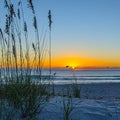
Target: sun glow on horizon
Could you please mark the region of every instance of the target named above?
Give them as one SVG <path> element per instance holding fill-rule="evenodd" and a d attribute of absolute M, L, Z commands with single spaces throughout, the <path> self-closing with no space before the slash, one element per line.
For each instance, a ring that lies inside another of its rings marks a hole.
<path fill-rule="evenodd" d="M 120 62 L 115 61 L 103 60 L 94 59 L 86 58 L 72 57 L 65 57 L 61 58 L 52 59 L 52 68 L 65 68 L 67 65 L 69 68 L 76 69 L 87 67 L 118 67 L 120 66 Z M 45 68 L 49 68 L 49 63 L 47 60 L 44 65 Z"/>
<path fill-rule="evenodd" d="M 87 69 L 92 68 L 94 69 L 99 68 L 97 69 L 101 68 L 99 69 L 104 68 L 119 67 L 120 67 L 120 62 L 118 61 L 112 61 L 108 60 L 108 61 L 96 59 L 85 58 L 75 57 L 62 57 L 64 58 L 60 57 L 62 58 L 54 58 L 51 60 L 52 64 L 52 66 L 50 67 L 55 68 L 62 68 L 73 69 L 77 70 L 78 69 Z M 49 68 L 49 59 L 44 59 L 42 63 L 41 61 L 41 63 L 40 66 L 41 64 L 40 68 Z M 29 64 L 31 68 L 32 68 L 36 67 L 34 66 L 39 67 L 38 65 L 38 61 L 35 61 L 34 64 L 32 59 L 31 58 L 30 64 Z M 25 68 L 27 67 L 27 63 L 26 63 L 22 66 Z M 20 67 L 20 61 L 18 61 L 18 67 Z M 14 63 L 12 66 L 9 67 L 15 67 Z M 7 66 L 2 66 L 5 67 Z"/>
<path fill-rule="evenodd" d="M 75 68 L 82 65 L 81 62 L 82 61 L 78 58 L 70 57 L 69 58 L 65 58 L 53 59 L 53 66 L 64 67 L 68 66 L 74 69 Z"/>

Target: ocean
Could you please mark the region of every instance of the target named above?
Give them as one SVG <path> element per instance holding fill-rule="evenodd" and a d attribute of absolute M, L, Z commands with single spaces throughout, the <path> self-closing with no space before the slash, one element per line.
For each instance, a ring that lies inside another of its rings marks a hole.
<path fill-rule="evenodd" d="M 66 69 L 52 69 L 51 76 L 49 73 L 49 69 L 42 69 L 42 80 L 48 81 L 48 83 L 50 79 L 51 80 L 53 84 L 54 81 L 54 84 L 69 84 L 78 82 L 76 83 L 80 84 L 84 84 L 99 83 L 120 83 L 120 70 L 111 69 L 105 70 L 82 70 Z M 39 73 L 37 73 L 35 69 L 32 69 L 31 74 L 31 75 L 33 82 L 39 83 L 40 79 Z M 1 74 L 0 80 L 5 81 L 5 80 L 4 73 L 3 75 L 1 71 Z M 15 71 L 14 69 L 11 70 L 13 75 L 14 76 Z M 6 73 L 5 72 L 6 76 L 8 75 L 7 71 Z M 26 71 L 25 68 L 24 71 Z M 2 71 L 4 70 L 0 70 Z"/>
<path fill-rule="evenodd" d="M 66 69 L 68 70 L 62 69 L 52 69 L 52 79 L 54 82 L 54 84 L 68 84 L 77 82 L 78 83 L 83 84 L 98 83 L 119 83 L 120 81 L 120 70 L 111 70 L 113 69 L 107 70 L 75 70 L 71 69 L 71 70 Z M 42 71 L 42 75 L 46 75 L 48 74 L 49 76 L 49 70 L 45 69 Z"/>

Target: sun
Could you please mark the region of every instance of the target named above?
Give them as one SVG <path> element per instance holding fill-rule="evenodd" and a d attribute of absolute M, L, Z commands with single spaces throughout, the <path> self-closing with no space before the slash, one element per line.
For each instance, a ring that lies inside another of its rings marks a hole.
<path fill-rule="evenodd" d="M 77 57 L 64 57 L 62 58 L 56 58 L 55 60 L 55 57 L 52 61 L 52 66 L 54 67 L 61 68 L 59 67 L 64 68 L 65 67 L 69 69 L 71 68 L 72 69 L 76 69 L 80 67 L 81 65 L 82 67 L 83 61 L 81 61 L 81 59 Z"/>
<path fill-rule="evenodd" d="M 70 62 L 70 64 L 69 62 L 67 66 L 66 64 L 66 67 L 71 69 L 75 69 L 79 66 L 78 65 L 76 62 Z"/>

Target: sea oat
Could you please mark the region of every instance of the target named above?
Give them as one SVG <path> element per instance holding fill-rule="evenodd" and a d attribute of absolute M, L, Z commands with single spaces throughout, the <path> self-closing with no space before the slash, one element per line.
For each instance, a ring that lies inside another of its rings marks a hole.
<path fill-rule="evenodd" d="M 51 10 L 49 10 L 48 14 L 49 26 L 50 31 L 51 29 L 52 20 L 51 17 L 52 19 Z"/>
<path fill-rule="evenodd" d="M 28 5 L 31 9 L 34 14 L 35 12 L 32 0 L 26 0 L 28 1 Z"/>
<path fill-rule="evenodd" d="M 35 29 L 37 29 L 37 23 L 36 16 L 34 16 L 34 20 L 33 24 Z"/>

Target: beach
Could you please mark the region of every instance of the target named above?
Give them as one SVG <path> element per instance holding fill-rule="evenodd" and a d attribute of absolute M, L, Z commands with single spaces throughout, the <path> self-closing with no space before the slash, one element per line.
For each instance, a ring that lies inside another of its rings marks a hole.
<path fill-rule="evenodd" d="M 84 99 L 88 98 L 89 99 L 120 99 L 120 83 L 93 83 L 89 84 L 77 84 L 77 85 L 80 90 L 80 98 Z M 68 84 L 66 85 L 55 85 L 55 94 L 62 95 L 63 93 L 66 94 L 68 89 L 71 91 L 72 91 L 72 88 L 73 84 Z"/>
<path fill-rule="evenodd" d="M 120 71 L 110 70 L 104 71 L 106 70 L 101 70 L 103 71 L 75 71 L 75 76 L 71 75 L 71 71 L 60 71 L 62 72 L 57 75 L 59 76 L 52 76 L 49 83 L 49 81 L 48 76 L 43 76 L 43 82 L 42 84 L 39 80 L 39 76 L 33 75 L 31 77 L 33 81 L 31 87 L 27 84 L 27 87 L 21 84 L 16 84 L 12 86 L 18 91 L 16 92 L 12 87 L 8 87 L 12 89 L 9 90 L 13 90 L 11 93 L 8 89 L 8 93 L 9 93 L 9 91 L 11 96 L 15 92 L 17 96 L 19 94 L 18 99 L 18 103 L 24 98 L 20 95 L 22 94 L 24 97 L 24 93 L 28 92 L 28 94 L 25 94 L 26 98 L 22 101 L 22 105 L 21 103 L 23 109 L 21 110 L 21 107 L 15 111 L 16 110 L 12 105 L 14 104 L 9 104 L 9 101 L 4 101 L 3 108 L 5 107 L 7 109 L 3 109 L 2 113 L 3 117 L 6 116 L 11 116 L 12 120 L 22 120 L 21 116 L 24 112 L 22 110 L 27 109 L 29 113 L 30 111 L 31 113 L 31 109 L 33 110 L 33 115 L 34 113 L 34 108 L 37 104 L 41 106 L 37 107 L 39 112 L 35 115 L 34 119 L 28 118 L 22 119 L 23 120 L 77 120 L 120 120 L 120 78 L 119 73 Z M 33 100 L 34 105 L 32 109 L 31 105 L 27 105 L 30 107 L 29 110 L 23 105 L 26 105 L 30 102 L 25 100 L 28 96 L 28 100 Z M 13 96 L 13 101 L 17 102 L 16 97 Z M 14 112 L 12 116 L 11 115 L 12 109 Z M 40 98 L 39 100 L 38 98 L 38 97 L 40 91 Z M 29 87 L 33 88 L 28 91 Z M 46 88 L 45 94 L 44 91 L 44 87 Z M 42 87 L 38 88 L 42 85 L 44 86 Z M 6 99 L 7 98 L 3 95 L 5 97 L 2 97 Z M 5 87 L 7 87 L 5 84 L 4 88 Z M 25 112 L 26 115 L 28 113 L 26 112 Z M 11 98 L 7 100 L 11 100 Z M 43 93 L 41 91 L 42 91 L 43 89 Z M 17 85 L 18 87 L 15 86 Z M 35 91 L 37 92 L 32 92 Z"/>
<path fill-rule="evenodd" d="M 38 109 L 40 109 L 40 113 L 38 113 L 34 119 L 29 118 L 21 119 L 24 120 L 70 120 L 120 120 L 120 83 L 90 83 L 84 84 L 73 83 L 69 84 L 52 84 L 45 87 L 48 87 L 48 93 L 50 93 L 48 97 L 47 96 L 47 101 L 43 98 L 45 97 L 43 94 L 42 98 L 46 101 L 36 101 L 38 105 L 40 102 L 40 105 Z M 12 113 L 8 111 L 14 110 L 13 109 L 8 103 L 4 101 L 4 107 L 7 108 L 2 111 L 3 117 L 7 115 L 7 113 L 5 112 Z M 22 113 L 18 110 L 15 115 L 14 113 L 11 114 L 14 114 L 14 118 L 12 115 L 12 120 L 21 120 L 20 116 L 21 114 Z M 75 88 L 77 87 L 79 94 L 79 96 L 75 96 L 74 93 L 73 89 Z M 54 87 L 54 95 L 53 92 L 53 85 Z M 67 119 L 66 117 L 67 115 Z"/>
<path fill-rule="evenodd" d="M 120 83 L 106 83 L 104 84 L 79 84 L 78 86 L 80 89 L 80 98 L 78 98 L 72 97 L 72 99 L 65 95 L 66 93 L 67 95 L 67 87 L 72 88 L 72 85 L 70 84 L 66 86 L 67 85 L 55 85 L 55 95 L 50 97 L 49 102 L 46 104 L 42 113 L 39 117 L 39 119 L 50 120 L 63 120 L 64 118 L 64 104 L 62 103 L 66 102 L 64 103 L 70 107 L 71 108 L 72 106 L 72 109 L 69 116 L 69 120 L 120 120 Z M 69 104 L 69 100 L 73 101 Z M 63 96 L 64 94 L 64 98 Z"/>

